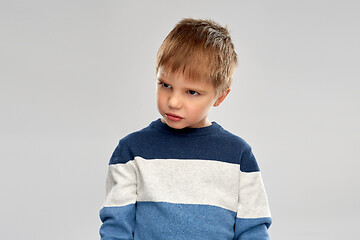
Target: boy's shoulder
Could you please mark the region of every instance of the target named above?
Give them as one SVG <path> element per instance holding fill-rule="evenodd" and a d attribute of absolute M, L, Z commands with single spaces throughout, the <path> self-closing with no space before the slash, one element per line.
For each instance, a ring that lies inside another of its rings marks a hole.
<path fill-rule="evenodd" d="M 255 172 L 260 171 L 257 161 L 254 155 L 251 147 L 244 139 L 239 136 L 232 133 L 224 129 L 225 134 L 226 133 L 227 137 L 232 143 L 232 148 L 237 148 L 238 150 L 238 154 L 241 156 L 239 160 L 240 167 L 241 171 L 246 172 Z"/>
<path fill-rule="evenodd" d="M 240 147 L 246 148 L 250 148 L 250 146 L 247 141 L 246 141 L 241 137 L 238 135 L 233 133 L 228 130 L 221 127 L 221 129 L 222 135 L 219 136 L 225 138 L 223 139 L 228 139 L 228 141 L 232 142 L 234 144 L 238 145 Z"/>
<path fill-rule="evenodd" d="M 139 130 L 137 130 L 128 134 L 122 138 L 121 138 L 119 142 L 125 145 L 131 146 L 131 145 L 135 144 L 139 144 L 152 138 L 153 138 L 153 136 L 157 134 L 157 132 L 153 125 L 155 121 L 153 121 L 147 126 Z"/>
<path fill-rule="evenodd" d="M 151 139 L 151 136 L 149 136 L 149 132 L 151 132 L 150 125 L 149 126 L 131 133 L 120 139 L 110 159 L 109 165 L 110 164 L 125 163 L 131 160 L 133 160 L 134 156 L 134 152 L 133 149 L 136 148 L 134 149 L 141 147 L 149 139 Z"/>

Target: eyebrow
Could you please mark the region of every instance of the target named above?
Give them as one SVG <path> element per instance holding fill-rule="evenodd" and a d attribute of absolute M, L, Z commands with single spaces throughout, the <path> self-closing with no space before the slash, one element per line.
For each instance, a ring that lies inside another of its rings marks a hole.
<path fill-rule="evenodd" d="M 161 77 L 157 77 L 157 81 L 158 80 L 162 82 L 167 81 L 165 80 Z"/>
<path fill-rule="evenodd" d="M 189 90 L 197 92 L 202 94 L 206 94 L 207 92 L 208 91 L 204 90 L 194 87 L 196 88 L 188 87 L 186 87 L 187 90 Z M 156 78 L 159 80 L 158 81 L 171 85 L 168 80 L 164 79 L 164 77 L 160 76 Z"/>

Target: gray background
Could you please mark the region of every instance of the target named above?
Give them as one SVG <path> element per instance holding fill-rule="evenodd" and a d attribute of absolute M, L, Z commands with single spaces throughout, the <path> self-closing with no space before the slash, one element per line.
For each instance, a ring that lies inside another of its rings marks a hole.
<path fill-rule="evenodd" d="M 360 5 L 359 1 L 342 0 L 332 1 L 309 0 L 249 1 L 98 1 L 32 1 L 0 0 L 0 92 L 1 122 L 0 126 L 1 162 L 0 235 L 2 239 L 85 239 L 97 239 L 100 222 L 98 214 L 104 199 L 106 174 L 108 161 L 119 139 L 129 133 L 144 127 L 159 117 L 155 102 L 155 78 L 154 69 L 156 52 L 166 35 L 182 17 L 209 18 L 229 27 L 239 56 L 239 67 L 236 72 L 232 91 L 221 107 L 212 112 L 210 118 L 242 137 L 251 145 L 262 170 L 274 220 L 270 233 L 273 240 L 354 239 L 359 235 L 359 173 L 360 71 Z"/>

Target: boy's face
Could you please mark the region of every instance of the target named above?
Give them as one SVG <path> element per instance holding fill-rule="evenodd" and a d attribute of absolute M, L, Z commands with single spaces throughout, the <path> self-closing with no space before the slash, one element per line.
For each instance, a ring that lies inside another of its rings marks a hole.
<path fill-rule="evenodd" d="M 224 99 L 230 90 L 219 96 L 217 96 L 215 87 L 208 81 L 195 81 L 189 80 L 183 73 L 173 73 L 166 71 L 166 68 L 160 67 L 157 74 L 157 78 L 158 82 L 157 87 L 157 106 L 159 111 L 163 118 L 162 121 L 166 123 L 169 126 L 176 129 L 181 129 L 186 127 L 195 128 L 210 126 L 212 124 L 208 119 L 208 113 L 212 106 L 218 106 Z"/>

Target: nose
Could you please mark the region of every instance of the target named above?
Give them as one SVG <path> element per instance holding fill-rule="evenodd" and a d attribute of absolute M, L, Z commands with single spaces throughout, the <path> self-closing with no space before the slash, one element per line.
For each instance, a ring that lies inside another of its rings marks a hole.
<path fill-rule="evenodd" d="M 168 104 L 169 108 L 173 109 L 177 109 L 181 108 L 182 104 L 181 96 L 178 95 L 180 94 L 174 93 L 169 97 Z"/>

